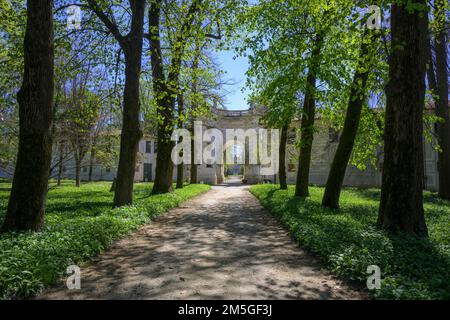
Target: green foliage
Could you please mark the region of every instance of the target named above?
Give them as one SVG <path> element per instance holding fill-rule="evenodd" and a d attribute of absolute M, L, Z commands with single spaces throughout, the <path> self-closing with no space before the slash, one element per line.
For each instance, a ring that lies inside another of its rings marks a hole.
<path fill-rule="evenodd" d="M 25 29 L 26 14 L 23 0 L 0 0 L 0 138 L 0 166 L 6 166 L 13 163 L 15 159 L 18 139 L 18 110 L 16 102 L 16 95 L 20 87 L 22 77 L 23 61 L 23 40 Z"/>
<path fill-rule="evenodd" d="M 290 121 L 295 115 L 301 113 L 301 105 L 307 88 L 306 79 L 311 64 L 312 52 L 317 34 L 323 34 L 324 38 L 320 56 L 317 77 L 318 82 L 315 94 L 318 112 L 324 121 L 338 131 L 342 129 L 354 75 L 357 67 L 370 68 L 370 74 L 366 89 L 370 98 L 364 106 L 352 156 L 351 163 L 359 168 L 365 168 L 370 162 L 373 166 L 377 159 L 376 155 L 382 141 L 383 127 L 377 124 L 383 120 L 383 112 L 377 112 L 384 106 L 383 100 L 379 98 L 383 93 L 387 75 L 387 53 L 382 41 L 385 30 L 376 31 L 376 36 L 366 36 L 363 31 L 368 18 L 367 7 L 374 3 L 385 9 L 386 5 L 383 0 L 375 2 L 336 0 L 331 1 L 313 0 L 297 1 L 263 0 L 252 6 L 239 18 L 242 30 L 238 51 L 242 55 L 249 53 L 248 85 L 254 96 L 268 109 L 264 120 L 268 125 L 279 127 L 281 123 Z M 370 43 L 370 50 L 366 56 L 359 58 L 361 41 Z M 357 63 L 363 57 L 364 63 Z"/>
<path fill-rule="evenodd" d="M 96 161 L 106 168 L 117 167 L 118 163 L 120 148 L 120 133 L 116 131 L 116 132 L 105 133 L 100 135 L 97 139 L 95 146 L 95 157 Z"/>
<path fill-rule="evenodd" d="M 110 182 L 99 182 L 86 184 L 79 188 L 66 186 L 50 190 L 44 230 L 38 233 L 8 233 L 0 236 L 0 298 L 23 298 L 35 295 L 46 285 L 53 283 L 63 275 L 68 265 L 85 262 L 102 251 L 115 240 L 126 235 L 132 230 L 145 223 L 162 213 L 177 206 L 184 201 L 208 190 L 210 186 L 204 185 L 189 185 L 170 194 L 149 196 L 152 184 L 136 184 L 135 189 L 135 205 L 110 210 L 113 194 L 109 192 Z M 0 213 L 4 214 L 7 203 L 10 183 L 0 183 Z"/>
<path fill-rule="evenodd" d="M 393 236 L 376 229 L 376 223 L 380 191 L 375 189 L 362 190 L 354 189 L 344 189 L 342 193 L 340 211 L 328 209 L 320 206 L 324 188 L 310 187 L 311 197 L 306 199 L 295 197 L 293 187 L 287 191 L 279 190 L 277 186 L 269 185 L 252 186 L 251 191 L 268 210 L 272 212 L 293 235 L 300 245 L 318 255 L 331 271 L 342 277 L 353 280 L 365 285 L 368 276 L 366 272 L 368 265 L 376 265 L 380 267 L 382 280 L 381 289 L 371 292 L 376 299 L 450 299 L 450 203 L 438 199 L 435 194 L 426 192 L 424 197 L 426 217 L 430 235 L 429 239 L 423 240 L 405 236 Z"/>

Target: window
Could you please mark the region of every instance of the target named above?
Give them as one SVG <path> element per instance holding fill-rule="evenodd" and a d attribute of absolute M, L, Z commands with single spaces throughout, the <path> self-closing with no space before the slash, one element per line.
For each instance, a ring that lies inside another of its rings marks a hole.
<path fill-rule="evenodd" d="M 111 172 L 111 168 L 109 167 L 107 167 L 105 171 L 108 173 Z"/>
<path fill-rule="evenodd" d="M 87 167 L 83 167 L 83 172 L 86 173 L 87 171 Z"/>
<path fill-rule="evenodd" d="M 151 141 L 146 141 L 146 153 L 151 153 Z"/>
<path fill-rule="evenodd" d="M 154 153 L 157 153 L 157 143 L 155 140 L 154 145 Z"/>

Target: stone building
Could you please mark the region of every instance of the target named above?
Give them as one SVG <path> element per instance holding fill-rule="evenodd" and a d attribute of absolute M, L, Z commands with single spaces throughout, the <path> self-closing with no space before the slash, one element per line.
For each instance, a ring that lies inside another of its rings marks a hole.
<path fill-rule="evenodd" d="M 325 185 L 328 174 L 338 142 L 338 136 L 317 118 L 316 125 L 318 129 L 314 136 L 310 174 L 310 184 Z M 253 107 L 248 110 L 235 111 L 225 110 L 216 111 L 215 117 L 203 119 L 203 128 L 217 128 L 223 132 L 227 129 L 245 129 L 261 127 L 260 118 L 264 114 L 264 110 Z M 153 181 L 155 176 L 157 147 L 156 140 L 152 136 L 147 136 L 140 141 L 135 174 L 135 182 Z M 381 187 L 381 160 L 376 167 L 369 165 L 365 171 L 350 165 L 347 169 L 344 181 L 344 186 L 365 187 Z M 437 153 L 428 142 L 424 142 L 424 154 L 425 184 L 427 190 L 438 190 Z M 278 183 L 277 174 L 268 176 L 261 175 L 261 165 L 230 164 L 234 172 L 243 171 L 243 180 L 250 184 L 268 182 Z M 299 127 L 299 119 L 292 122 L 288 141 L 286 165 L 288 183 L 295 183 L 297 167 L 297 148 L 292 144 L 295 140 L 295 129 Z M 198 182 L 212 184 L 222 183 L 225 179 L 225 164 L 200 164 L 198 168 Z M 116 168 L 105 168 L 94 162 L 92 180 L 113 180 L 116 174 Z M 88 180 L 89 157 L 87 156 L 82 165 L 81 180 Z M 62 177 L 74 179 L 75 173 L 74 167 L 69 165 Z M 190 165 L 185 165 L 184 178 L 188 182 L 190 174 Z M 235 154 L 235 158 L 244 156 L 244 151 L 240 149 L 240 154 Z M 176 167 L 172 176 L 176 181 Z M 224 152 L 231 152 L 228 145 Z"/>

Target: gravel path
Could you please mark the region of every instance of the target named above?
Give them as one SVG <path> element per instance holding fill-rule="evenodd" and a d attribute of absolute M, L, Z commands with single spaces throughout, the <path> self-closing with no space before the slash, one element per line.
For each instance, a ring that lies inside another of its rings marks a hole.
<path fill-rule="evenodd" d="M 276 220 L 262 208 L 257 199 L 250 194 L 247 186 L 232 184 L 220 186 L 213 186 L 211 191 L 187 202 L 181 207 L 174 209 L 120 241 L 98 257 L 89 265 L 81 268 L 81 290 L 69 290 L 62 285 L 47 289 L 38 299 L 356 299 L 365 298 L 365 295 L 348 287 L 320 268 L 320 264 L 315 259 L 298 247 L 285 230 L 281 228 Z"/>

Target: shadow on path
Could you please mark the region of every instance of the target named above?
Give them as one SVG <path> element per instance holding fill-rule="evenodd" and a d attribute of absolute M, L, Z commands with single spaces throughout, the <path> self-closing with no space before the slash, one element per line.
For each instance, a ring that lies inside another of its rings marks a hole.
<path fill-rule="evenodd" d="M 38 298 L 45 299 L 353 299 L 364 298 L 364 294 L 354 291 L 319 268 L 320 264 L 296 245 L 273 217 L 265 211 L 244 185 L 234 183 L 213 187 L 211 191 L 185 203 L 181 207 L 174 209 L 117 243 L 103 254 L 97 257 L 91 265 L 82 268 L 81 290 L 68 290 L 63 285 L 49 289 Z"/>

